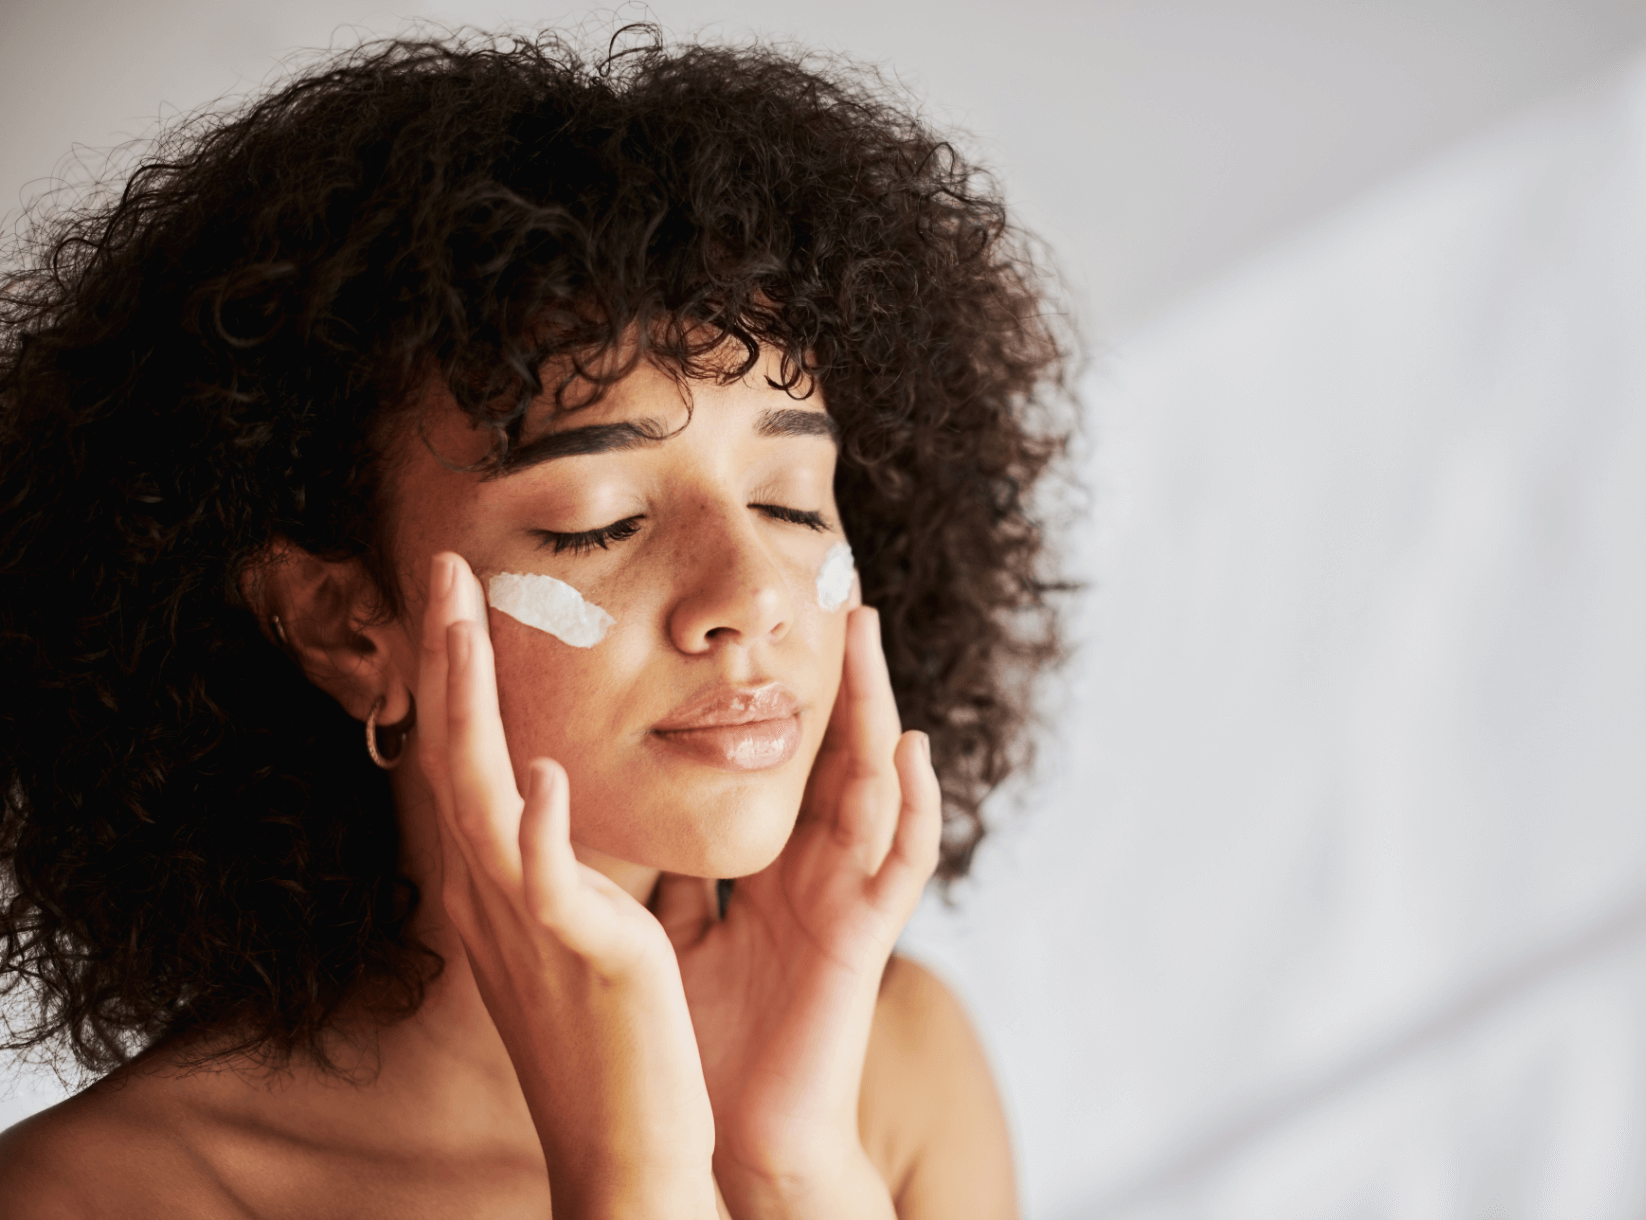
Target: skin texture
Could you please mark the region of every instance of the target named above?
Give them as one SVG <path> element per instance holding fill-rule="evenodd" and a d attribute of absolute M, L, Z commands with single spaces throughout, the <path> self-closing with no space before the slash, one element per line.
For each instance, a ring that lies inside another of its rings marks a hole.
<path fill-rule="evenodd" d="M 825 435 L 763 434 L 764 412 L 824 409 L 769 387 L 762 367 L 732 385 L 677 381 L 642 365 L 593 408 L 533 422 L 529 432 L 653 418 L 672 435 L 661 443 L 559 459 L 490 480 L 466 470 L 487 444 L 434 390 L 394 456 L 391 539 L 411 608 L 404 620 L 373 622 L 364 574 L 289 549 L 273 558 L 265 588 L 307 673 L 361 720 L 380 697 L 386 723 L 419 706 L 414 748 L 393 776 L 409 872 L 424 887 L 418 932 L 448 967 L 416 1016 L 377 1031 L 362 1006 L 336 1023 L 337 1055 L 355 1076 L 343 1081 L 298 1063 L 273 1074 L 240 1062 L 183 1072 L 184 1048 L 166 1048 L 0 1139 L 0 1187 L 24 1216 L 547 1216 L 556 1216 L 995 1217 L 1014 1214 L 1007 1135 L 981 1053 L 953 999 L 928 973 L 889 954 L 937 860 L 938 794 L 923 734 L 900 734 L 872 608 L 820 609 L 813 589 L 818 563 L 841 537 L 832 492 L 834 445 Z M 671 746 L 665 728 L 708 694 L 778 683 L 798 710 L 798 746 L 783 763 L 754 771 L 712 766 Z M 577 650 L 498 613 L 480 614 L 473 572 L 542 571 L 571 583 L 617 619 L 601 645 Z M 639 530 L 603 549 L 546 547 L 540 531 L 574 535 L 638 515 Z M 714 877 L 740 877 L 724 919 L 714 909 Z M 772 514 L 772 506 L 818 514 L 820 529 Z"/>

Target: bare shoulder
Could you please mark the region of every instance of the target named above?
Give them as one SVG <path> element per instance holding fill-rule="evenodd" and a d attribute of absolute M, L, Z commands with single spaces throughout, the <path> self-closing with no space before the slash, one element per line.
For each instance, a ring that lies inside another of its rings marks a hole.
<path fill-rule="evenodd" d="M 68 1102 L 34 1115 L 0 1133 L 0 1197 L 6 1198 L 11 1214 L 22 1220 L 92 1217 L 95 1203 L 81 1188 L 77 1172 L 88 1159 L 79 1153 L 87 1146 L 70 1131 L 72 1124 L 57 1114 Z"/>
<path fill-rule="evenodd" d="M 901 1220 L 940 1216 L 966 1220 L 1002 1220 L 1016 1215 L 1010 1140 L 1001 1105 L 983 1049 L 960 1002 L 935 974 L 908 958 L 893 957 L 882 983 L 865 1069 L 859 1116 L 864 1146 L 891 1186 Z"/>
<path fill-rule="evenodd" d="M 5 1215 L 16 1220 L 73 1220 L 114 1215 L 183 1217 L 192 1214 L 190 1181 L 205 1187 L 200 1168 L 171 1134 L 164 1115 L 157 1112 L 151 1090 L 110 1079 L 0 1132 L 0 1196 L 6 1203 Z"/>

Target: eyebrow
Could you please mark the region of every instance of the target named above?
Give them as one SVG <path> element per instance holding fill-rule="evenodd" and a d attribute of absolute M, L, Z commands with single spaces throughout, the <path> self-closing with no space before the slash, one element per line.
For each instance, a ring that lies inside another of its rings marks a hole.
<path fill-rule="evenodd" d="M 616 452 L 657 445 L 675 434 L 664 421 L 648 417 L 612 423 L 589 425 L 550 433 L 509 451 L 496 474 L 507 475 L 558 458 Z M 838 445 L 841 433 L 837 422 L 824 412 L 799 408 L 763 410 L 755 422 L 755 434 L 764 437 L 823 437 Z"/>
<path fill-rule="evenodd" d="M 755 429 L 757 434 L 764 437 L 787 437 L 820 436 L 839 444 L 840 430 L 836 421 L 824 412 L 799 408 L 763 410 L 757 421 Z"/>
<path fill-rule="evenodd" d="M 634 420 L 591 425 L 549 433 L 508 452 L 500 464 L 499 474 L 511 474 L 528 467 L 561 458 L 621 451 L 653 446 L 667 439 L 673 433 L 663 421 L 648 417 Z"/>

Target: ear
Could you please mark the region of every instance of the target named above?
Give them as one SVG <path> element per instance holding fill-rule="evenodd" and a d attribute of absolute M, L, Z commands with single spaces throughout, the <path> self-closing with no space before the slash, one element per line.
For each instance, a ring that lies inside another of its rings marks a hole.
<path fill-rule="evenodd" d="M 355 559 L 337 562 L 323 560 L 284 539 L 277 539 L 265 557 L 241 578 L 241 591 L 271 641 L 291 655 L 311 682 L 332 696 L 354 718 L 365 722 L 378 697 L 387 700 L 377 717 L 382 724 L 395 724 L 410 711 L 410 686 L 395 660 L 394 638 L 400 630 L 395 621 L 380 621 L 381 597 L 364 564 Z"/>

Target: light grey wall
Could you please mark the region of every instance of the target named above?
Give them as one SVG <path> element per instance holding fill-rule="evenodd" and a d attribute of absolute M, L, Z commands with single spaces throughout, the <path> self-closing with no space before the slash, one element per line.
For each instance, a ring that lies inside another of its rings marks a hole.
<path fill-rule="evenodd" d="M 5 0 L 0 21 L 0 210 L 41 189 L 77 142 L 93 153 L 152 128 L 157 118 L 264 79 L 291 50 L 395 31 L 404 17 L 492 25 L 568 24 L 598 30 L 648 13 L 674 31 L 741 39 L 754 29 L 880 62 L 928 99 L 932 115 L 967 127 L 987 160 L 1000 168 L 1029 222 L 1054 244 L 1101 332 L 1138 323 L 1222 268 L 1391 174 L 1646 40 L 1646 2 L 1631 0 L 1111 0 L 1078 4 L 834 0 L 656 0 L 650 9 L 437 0 L 140 0 Z"/>

